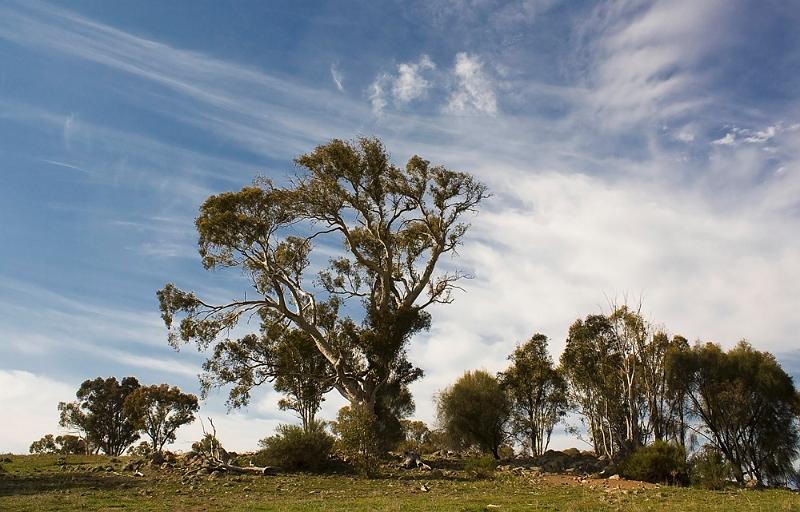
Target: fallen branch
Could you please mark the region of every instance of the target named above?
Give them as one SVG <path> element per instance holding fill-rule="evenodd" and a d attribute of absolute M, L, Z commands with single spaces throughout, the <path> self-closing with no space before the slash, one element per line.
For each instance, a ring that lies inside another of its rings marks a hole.
<path fill-rule="evenodd" d="M 205 463 L 205 469 L 212 471 L 236 473 L 239 474 L 272 475 L 276 473 L 277 468 L 270 466 L 261 467 L 255 466 L 247 466 L 247 467 L 230 464 L 230 456 L 219 443 L 216 436 L 216 429 L 211 418 L 207 417 L 212 429 L 210 452 L 201 451 L 200 454 L 203 458 Z M 203 423 L 201 418 L 201 427 L 205 436 L 208 436 Z"/>

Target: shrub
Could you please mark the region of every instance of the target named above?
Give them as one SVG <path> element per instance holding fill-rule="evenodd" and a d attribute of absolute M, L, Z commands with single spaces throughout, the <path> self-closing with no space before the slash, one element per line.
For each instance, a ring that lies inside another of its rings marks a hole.
<path fill-rule="evenodd" d="M 344 406 L 338 413 L 337 420 L 332 426 L 334 432 L 338 437 L 338 447 L 345 454 L 356 470 L 365 475 L 371 476 L 377 473 L 379 463 L 380 445 L 379 427 L 377 416 L 368 407 L 361 405 Z"/>
<path fill-rule="evenodd" d="M 626 478 L 654 483 L 663 483 L 675 485 L 687 483 L 688 479 L 686 457 L 685 450 L 680 446 L 662 441 L 657 441 L 650 445 L 640 448 L 627 458 L 621 465 L 621 474 Z"/>
<path fill-rule="evenodd" d="M 207 432 L 202 439 L 192 444 L 191 449 L 196 453 L 207 455 L 213 455 L 214 453 L 222 448 L 221 444 L 215 436 Z"/>
<path fill-rule="evenodd" d="M 153 451 L 151 445 L 146 441 L 141 441 L 138 445 L 132 446 L 127 451 L 128 455 L 136 457 L 149 457 Z"/>
<path fill-rule="evenodd" d="M 497 461 L 493 456 L 487 455 L 479 455 L 475 456 L 471 456 L 465 459 L 464 468 L 467 473 L 479 479 L 486 479 L 493 478 L 497 465 Z"/>
<path fill-rule="evenodd" d="M 473 372 L 467 372 L 448 388 L 440 392 L 436 398 L 437 413 L 440 423 L 446 431 L 451 441 L 462 447 L 476 447 L 485 452 L 490 452 L 496 459 L 500 458 L 499 448 L 507 438 L 506 427 L 510 414 L 510 403 L 507 395 L 496 378 L 481 369 Z"/>
<path fill-rule="evenodd" d="M 279 425 L 275 435 L 263 439 L 259 443 L 262 448 L 253 458 L 253 462 L 259 465 L 274 465 L 291 470 L 317 471 L 327 465 L 334 443 L 334 438 L 324 431 L 324 424 L 316 422 L 309 425 L 308 432 L 298 425 Z"/>
<path fill-rule="evenodd" d="M 689 474 L 692 485 L 711 490 L 719 490 L 725 487 L 733 476 L 732 468 L 725 460 L 721 452 L 715 447 L 707 444 L 692 456 L 689 463 L 690 468 Z"/>

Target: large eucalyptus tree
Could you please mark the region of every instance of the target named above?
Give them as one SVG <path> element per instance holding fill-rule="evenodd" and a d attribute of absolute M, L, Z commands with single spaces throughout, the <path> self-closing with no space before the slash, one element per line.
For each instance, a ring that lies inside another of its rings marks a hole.
<path fill-rule="evenodd" d="M 281 368 L 270 340 L 286 329 L 299 329 L 310 337 L 330 368 L 318 375 L 351 403 L 368 405 L 376 410 L 400 411 L 414 406 L 405 386 L 423 374 L 407 360 L 406 348 L 409 337 L 430 325 L 429 305 L 451 302 L 453 289 L 466 274 L 457 270 L 441 270 L 443 259 L 454 253 L 468 229 L 466 219 L 487 195 L 485 186 L 466 173 L 451 171 L 414 155 L 403 168 L 393 165 L 381 141 L 365 137 L 354 142 L 334 140 L 296 159 L 300 172 L 289 186 L 281 187 L 266 179 L 242 190 L 210 196 L 202 206 L 196 224 L 199 235 L 199 249 L 205 268 L 239 267 L 248 278 L 253 289 L 240 299 L 215 304 L 168 283 L 158 294 L 163 318 L 170 329 L 170 342 L 176 347 L 182 342 L 195 341 L 203 349 L 222 341 L 224 345 L 206 362 L 207 382 L 230 382 L 238 379 L 238 405 L 248 388 L 281 375 Z M 257 312 L 262 320 L 262 335 L 241 341 L 222 339 L 241 319 Z M 232 350 L 237 352 L 234 366 L 224 364 Z M 320 254 L 333 254 L 327 263 L 321 261 Z M 180 316 L 178 329 L 174 328 L 176 316 Z"/>

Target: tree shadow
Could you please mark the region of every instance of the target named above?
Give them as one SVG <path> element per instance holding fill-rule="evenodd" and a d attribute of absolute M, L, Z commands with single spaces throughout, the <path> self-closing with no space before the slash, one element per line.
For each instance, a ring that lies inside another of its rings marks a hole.
<path fill-rule="evenodd" d="M 129 489 L 139 487 L 143 481 L 121 476 L 87 473 L 69 473 L 65 474 L 51 473 L 43 473 L 32 475 L 14 475 L 4 474 L 0 475 L 0 496 L 27 495 L 38 494 L 70 489 L 83 489 L 95 491 L 100 490 L 107 491 L 121 489 Z"/>

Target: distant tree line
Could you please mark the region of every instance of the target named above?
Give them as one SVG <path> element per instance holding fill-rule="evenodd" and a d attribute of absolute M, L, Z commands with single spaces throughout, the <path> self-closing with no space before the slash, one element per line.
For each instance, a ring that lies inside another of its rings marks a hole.
<path fill-rule="evenodd" d="M 700 449 L 706 458 L 712 451 L 738 483 L 784 484 L 798 477 L 793 465 L 800 454 L 800 396 L 791 379 L 770 353 L 758 351 L 744 341 L 727 351 L 712 343 L 697 343 L 691 346 L 683 336 L 670 336 L 644 319 L 640 312 L 624 305 L 615 307 L 609 315 L 591 315 L 572 323 L 557 369 L 547 353 L 547 338 L 539 334 L 513 352 L 509 369 L 495 376 L 481 370 L 468 372 L 437 396 L 438 418 L 453 446 L 475 447 L 499 457 L 501 445 L 517 440 L 533 456 L 545 451 L 554 426 L 569 411 L 579 415 L 582 427 L 569 427 L 575 435 L 586 434 L 596 453 L 618 463 L 654 443 L 675 445 L 685 456 Z"/>
<path fill-rule="evenodd" d="M 144 434 L 150 439 L 144 446 L 140 445 L 139 450 L 161 452 L 166 444 L 174 441 L 178 428 L 193 421 L 199 406 L 196 396 L 181 392 L 179 388 L 165 384 L 146 386 L 141 386 L 135 377 L 124 377 L 120 383 L 115 377 L 99 378 L 84 381 L 76 393 L 76 402 L 59 402 L 60 426 L 74 432 L 74 434 L 54 437 L 50 433 L 30 445 L 30 453 L 103 453 L 114 456 L 119 456 Z"/>

